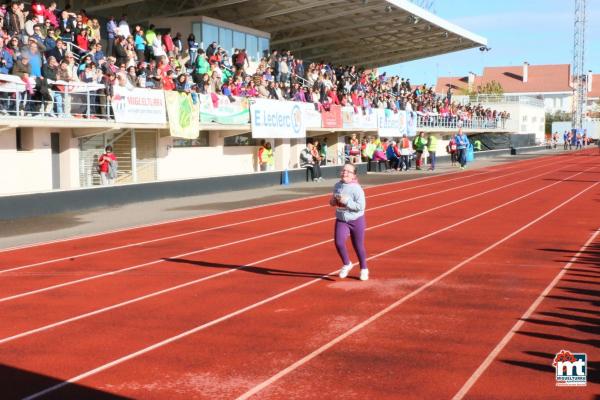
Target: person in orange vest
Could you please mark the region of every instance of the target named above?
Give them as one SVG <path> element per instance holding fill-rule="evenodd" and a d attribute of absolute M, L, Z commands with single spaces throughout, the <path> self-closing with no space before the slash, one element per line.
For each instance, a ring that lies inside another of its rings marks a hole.
<path fill-rule="evenodd" d="M 409 161 L 409 156 L 411 155 L 412 151 L 411 147 L 411 143 L 406 134 L 403 134 L 402 138 L 399 143 L 401 159 L 399 167 L 400 172 L 404 168 L 405 172 L 410 168 Z"/>

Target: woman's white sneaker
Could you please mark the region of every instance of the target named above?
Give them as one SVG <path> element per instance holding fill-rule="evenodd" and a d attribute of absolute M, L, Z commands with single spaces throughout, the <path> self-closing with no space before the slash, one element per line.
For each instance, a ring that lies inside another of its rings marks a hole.
<path fill-rule="evenodd" d="M 367 269 L 361 269 L 360 272 L 360 280 L 363 281 L 367 281 L 369 278 L 369 270 Z"/>
<path fill-rule="evenodd" d="M 342 278 L 346 278 L 348 275 L 353 266 L 352 262 L 351 264 L 346 265 L 342 266 L 342 267 L 339 273 L 339 277 Z"/>

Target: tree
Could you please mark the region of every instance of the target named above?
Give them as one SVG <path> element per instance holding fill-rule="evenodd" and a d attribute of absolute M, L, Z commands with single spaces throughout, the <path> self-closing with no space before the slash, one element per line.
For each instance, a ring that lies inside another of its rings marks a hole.
<path fill-rule="evenodd" d="M 555 122 L 567 121 L 571 121 L 571 114 L 564 111 L 557 110 L 554 114 L 546 112 L 545 117 L 545 130 L 546 134 L 551 134 L 552 132 L 552 123 Z"/>

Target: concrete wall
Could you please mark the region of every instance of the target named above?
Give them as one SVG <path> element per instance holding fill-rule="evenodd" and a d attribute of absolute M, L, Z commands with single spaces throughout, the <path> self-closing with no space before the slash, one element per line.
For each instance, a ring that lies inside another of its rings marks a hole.
<path fill-rule="evenodd" d="M 505 128 L 512 133 L 534 133 L 538 141 L 543 141 L 545 137 L 545 112 L 544 108 L 522 103 L 514 103 L 508 102 L 506 103 L 482 103 L 483 106 L 493 108 L 497 110 L 504 110 L 510 113 L 511 117 L 506 123 Z"/>
<path fill-rule="evenodd" d="M 183 180 L 86 188 L 77 190 L 65 190 L 9 196 L 0 196 L 0 219 L 13 219 L 102 207 L 107 207 L 166 198 L 173 198 L 237 190 L 250 189 L 280 185 L 282 180 L 282 171 L 276 171 L 197 179 L 189 179 Z M 305 182 L 307 178 L 307 171 L 303 169 L 295 169 L 288 172 L 289 183 Z M 341 166 L 322 167 L 323 176 L 330 179 L 338 177 Z M 366 164 L 359 164 L 358 169 L 359 174 L 366 174 Z"/>

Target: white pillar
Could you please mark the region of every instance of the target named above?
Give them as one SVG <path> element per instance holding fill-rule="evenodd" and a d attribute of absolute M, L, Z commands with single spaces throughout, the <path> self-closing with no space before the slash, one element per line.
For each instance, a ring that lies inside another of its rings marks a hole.
<path fill-rule="evenodd" d="M 274 154 L 275 170 L 281 170 L 293 168 L 293 163 L 291 159 L 291 148 L 290 139 L 274 139 Z"/>
<path fill-rule="evenodd" d="M 137 155 L 136 138 L 135 129 L 131 129 L 131 165 L 132 181 L 133 183 L 137 183 L 138 179 L 137 174 Z"/>

